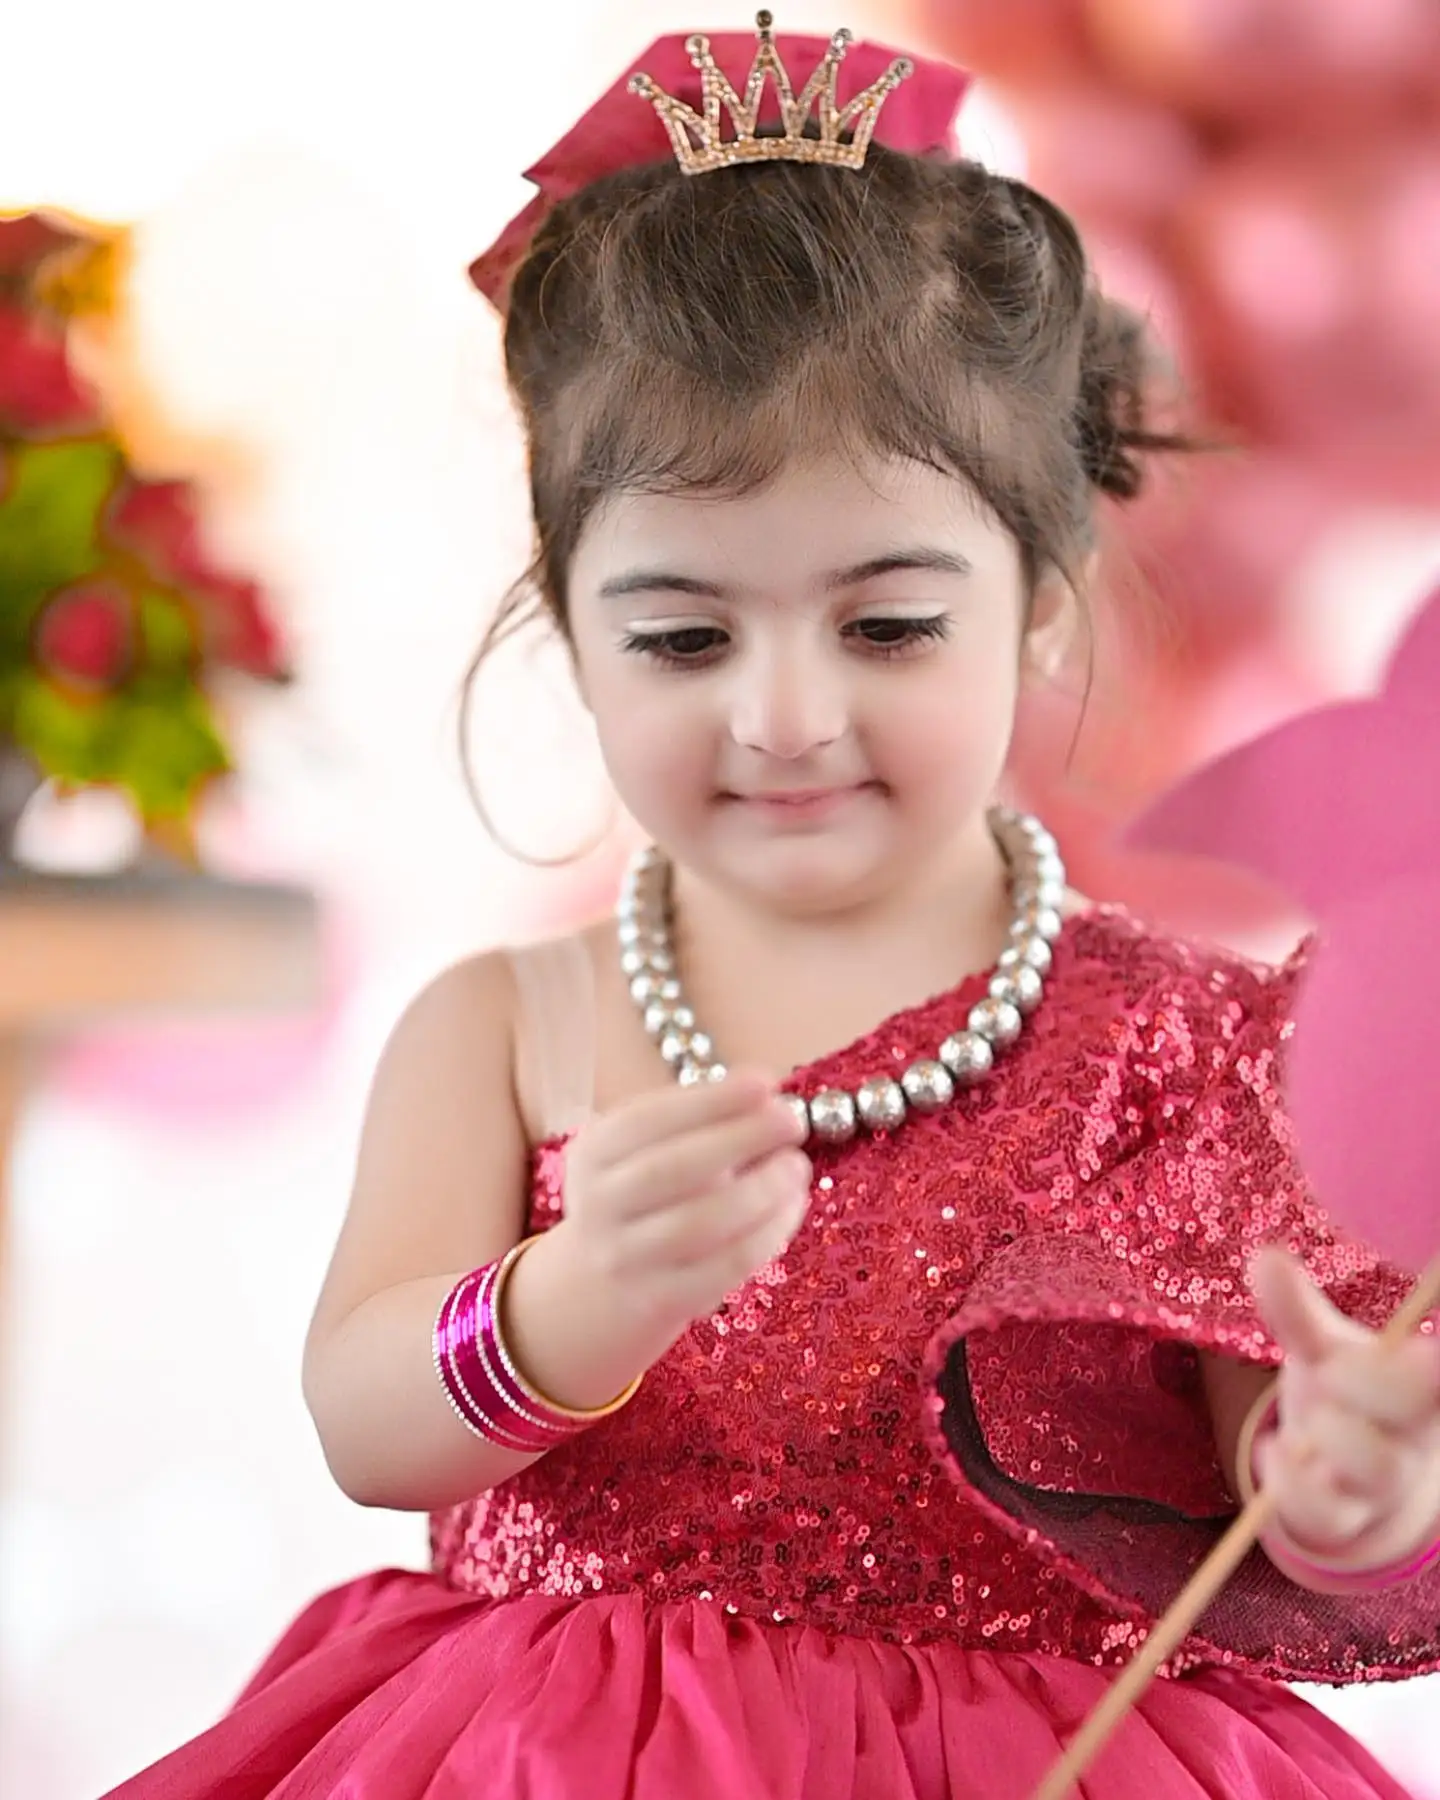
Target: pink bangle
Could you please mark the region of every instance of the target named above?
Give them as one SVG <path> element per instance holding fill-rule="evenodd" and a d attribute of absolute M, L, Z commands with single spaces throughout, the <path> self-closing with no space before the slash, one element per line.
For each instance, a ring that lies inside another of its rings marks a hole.
<path fill-rule="evenodd" d="M 527 1454 L 546 1451 L 622 1408 L 640 1388 L 643 1375 L 607 1406 L 583 1412 L 566 1408 L 544 1396 L 527 1381 L 516 1366 L 501 1331 L 500 1312 L 506 1279 L 521 1255 L 538 1239 L 531 1237 L 517 1244 L 502 1258 L 462 1277 L 443 1299 L 433 1331 L 433 1360 L 437 1375 L 454 1412 L 472 1433 L 501 1448 Z"/>
<path fill-rule="evenodd" d="M 1287 1572 L 1292 1571 L 1302 1579 L 1308 1576 L 1320 1577 L 1334 1591 L 1358 1593 L 1379 1591 L 1417 1576 L 1440 1560 L 1440 1536 L 1419 1551 L 1384 1564 L 1357 1568 L 1331 1562 L 1299 1548 L 1282 1528 L 1272 1525 L 1262 1535 L 1273 1542 Z M 1275 1383 L 1258 1397 L 1245 1421 L 1238 1440 L 1236 1472 L 1242 1500 L 1247 1504 L 1257 1489 L 1260 1478 L 1255 1463 L 1257 1441 L 1267 1433 L 1272 1433 L 1279 1420 Z"/>

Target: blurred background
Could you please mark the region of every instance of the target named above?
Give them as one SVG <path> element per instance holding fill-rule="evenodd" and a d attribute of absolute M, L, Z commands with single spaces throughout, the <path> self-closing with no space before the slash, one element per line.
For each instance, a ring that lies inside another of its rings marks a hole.
<path fill-rule="evenodd" d="M 493 942 L 539 935 L 606 903 L 626 844 L 622 825 L 566 869 L 527 868 L 489 842 L 465 794 L 455 742 L 458 682 L 490 612 L 528 559 L 521 448 L 498 377 L 498 329 L 463 270 L 530 194 L 520 175 L 659 32 L 753 24 L 753 9 L 724 0 L 533 0 L 521 9 L 421 0 L 370 24 L 334 0 L 255 0 L 239 9 L 75 0 L 7 19 L 0 151 L 0 1110 L 4 1406 L 0 1458 L 0 1791 L 19 1800 L 90 1800 L 223 1710 L 292 1614 L 321 1587 L 382 1563 L 424 1564 L 424 1521 L 355 1509 L 330 1484 L 298 1392 L 299 1345 L 344 1204 L 363 1096 L 383 1038 L 410 994 L 446 961 Z M 1205 419 L 1244 452 L 1163 477 L 1140 505 L 1105 520 L 1110 557 L 1093 658 L 1031 696 L 1015 758 L 1016 789 L 1060 832 L 1082 888 L 1262 953 L 1285 949 L 1303 922 L 1239 877 L 1118 853 L 1113 829 L 1184 770 L 1307 705 L 1374 687 L 1395 638 L 1440 577 L 1440 17 L 1426 0 L 859 0 L 790 0 L 780 29 L 856 32 L 962 60 L 981 75 L 961 125 L 968 153 L 1041 186 L 1077 214 L 1108 285 L 1151 314 Z M 522 642 L 480 687 L 473 762 L 502 834 L 539 857 L 593 841 L 608 812 L 595 750 L 553 650 Z M 1420 1792 L 1440 1797 L 1439 1680 L 1316 1696 Z"/>

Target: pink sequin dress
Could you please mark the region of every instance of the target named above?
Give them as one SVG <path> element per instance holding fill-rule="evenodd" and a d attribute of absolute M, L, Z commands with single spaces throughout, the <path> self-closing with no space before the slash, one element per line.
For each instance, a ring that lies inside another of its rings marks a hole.
<path fill-rule="evenodd" d="M 813 1211 L 789 1252 L 677 1343 L 626 1410 L 493 1492 L 432 1518 L 432 1571 L 384 1570 L 321 1596 L 295 1621 L 224 1720 L 117 1791 L 126 1800 L 421 1800 L 1023 1800 L 1231 1513 L 1198 1384 L 1197 1347 L 1269 1362 L 1279 1355 L 1252 1311 L 1243 1272 L 1252 1246 L 1276 1238 L 1304 1247 L 1316 1277 L 1346 1311 L 1378 1323 L 1404 1288 L 1366 1249 L 1335 1237 L 1299 1181 L 1274 1083 L 1298 963 L 1275 973 L 1160 938 L 1104 908 L 1067 924 L 1044 1005 L 989 1081 L 943 1112 L 817 1155 Z M 1343 1682 L 1406 1676 L 1440 1667 L 1440 1575 L 1376 1597 L 1338 1600 L 1294 1588 L 1257 1551 L 1102 1756 L 1082 1790 L 1092 1800 L 1403 1800 L 1400 1788 L 1337 1726 L 1282 1685 L 1285 1678 Z M 932 1051 L 964 1018 L 980 987 L 970 981 L 795 1075 L 798 1091 L 849 1084 Z M 532 1228 L 554 1223 L 563 1209 L 563 1145 L 536 1154 Z"/>

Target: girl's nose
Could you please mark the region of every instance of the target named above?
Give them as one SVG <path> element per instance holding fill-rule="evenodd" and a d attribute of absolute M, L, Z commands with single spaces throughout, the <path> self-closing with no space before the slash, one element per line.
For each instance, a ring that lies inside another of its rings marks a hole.
<path fill-rule="evenodd" d="M 824 667 L 823 659 L 791 652 L 750 657 L 737 669 L 731 716 L 731 734 L 738 745 L 784 760 L 798 760 L 829 745 L 844 735 L 848 724 L 848 711 L 840 672 Z"/>

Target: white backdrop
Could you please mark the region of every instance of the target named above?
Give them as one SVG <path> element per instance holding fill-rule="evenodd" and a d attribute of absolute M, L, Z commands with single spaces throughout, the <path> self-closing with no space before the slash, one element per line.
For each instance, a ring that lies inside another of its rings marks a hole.
<path fill-rule="evenodd" d="M 461 793 L 451 741 L 454 687 L 488 608 L 523 564 L 527 540 L 516 441 L 496 380 L 494 329 L 462 270 L 528 193 L 518 174 L 659 30 L 749 25 L 754 8 L 711 0 L 698 20 L 683 6 L 626 0 L 532 0 L 524 7 L 431 0 L 368 15 L 334 0 L 252 0 L 245 6 L 75 0 L 6 19 L 0 205 L 55 201 L 101 217 L 141 218 L 141 319 L 156 371 L 182 414 L 232 431 L 263 456 L 264 487 L 227 495 L 221 525 L 238 556 L 277 585 L 298 643 L 304 687 L 251 723 L 243 804 L 211 829 L 219 859 L 310 879 L 328 895 L 351 984 L 327 1049 L 272 1106 L 225 1116 L 140 1116 L 52 1089 L 29 1114 L 17 1155 L 5 1303 L 5 1460 L 0 1516 L 0 1791 L 19 1800 L 89 1800 L 221 1711 L 294 1611 L 322 1586 L 379 1564 L 423 1562 L 423 1522 L 355 1509 L 331 1487 L 300 1400 L 297 1363 L 305 1322 L 341 1213 L 364 1089 L 383 1035 L 413 988 L 451 956 L 531 925 L 565 898 L 566 882 L 519 872 L 488 845 Z M 490 693 L 485 757 L 507 821 L 537 810 L 556 821 L 552 842 L 582 835 L 599 802 L 581 724 L 562 704 L 538 709 L 535 688 Z M 1418 1785 L 1438 1698 L 1433 1682 L 1326 1700 Z M 830 6 L 790 0 L 785 26 L 830 31 Z M 1017 151 L 981 96 L 974 124 L 1001 159 Z M 879 6 L 852 4 L 843 23 L 892 36 Z M 1396 540 L 1394 585 L 1411 582 L 1415 542 Z"/>

